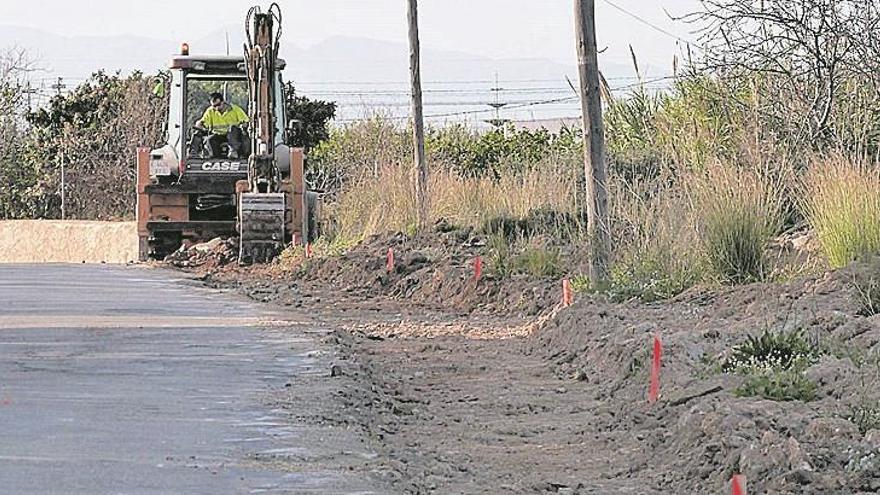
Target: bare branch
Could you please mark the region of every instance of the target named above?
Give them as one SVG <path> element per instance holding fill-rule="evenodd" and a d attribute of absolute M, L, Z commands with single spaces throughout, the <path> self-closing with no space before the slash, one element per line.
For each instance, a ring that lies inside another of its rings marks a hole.
<path fill-rule="evenodd" d="M 806 113 L 801 121 L 812 127 L 803 134 L 815 137 L 828 132 L 841 82 L 856 77 L 868 83 L 876 92 L 880 87 L 880 66 L 880 9 L 876 0 L 701 0 L 702 9 L 679 18 L 698 27 L 699 38 L 705 45 L 705 70 L 729 77 L 749 78 L 762 74 L 778 81 L 780 90 L 784 87 Z"/>

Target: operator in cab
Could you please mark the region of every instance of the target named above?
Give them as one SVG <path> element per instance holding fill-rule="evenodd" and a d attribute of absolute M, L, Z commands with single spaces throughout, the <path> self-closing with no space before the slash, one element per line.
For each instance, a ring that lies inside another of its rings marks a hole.
<path fill-rule="evenodd" d="M 210 105 L 205 111 L 201 119 L 195 123 L 195 128 L 209 135 L 207 139 L 207 148 L 212 158 L 222 158 L 222 143 L 228 144 L 228 159 L 236 159 L 245 154 L 245 134 L 241 126 L 249 122 L 249 118 L 244 110 L 233 103 L 226 102 L 222 94 L 217 92 L 210 94 Z M 195 149 L 201 149 L 200 143 L 196 143 Z M 193 140 L 200 140 L 201 136 L 196 135 Z"/>

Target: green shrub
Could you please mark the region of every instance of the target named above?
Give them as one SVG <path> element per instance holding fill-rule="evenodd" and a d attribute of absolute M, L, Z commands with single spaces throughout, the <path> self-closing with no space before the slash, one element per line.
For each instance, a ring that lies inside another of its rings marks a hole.
<path fill-rule="evenodd" d="M 433 172 L 450 173 L 459 178 L 482 179 L 499 179 L 526 175 L 537 168 L 551 175 L 557 170 L 548 170 L 548 163 L 579 164 L 582 156 L 582 141 L 579 130 L 564 128 L 555 134 L 543 129 L 533 130 L 518 128 L 512 124 L 485 132 L 479 132 L 463 124 L 427 128 L 425 144 L 428 162 Z M 363 119 L 331 130 L 328 137 L 309 150 L 307 172 L 309 183 L 313 188 L 328 191 L 333 197 L 352 180 L 359 180 L 365 172 L 379 177 L 385 167 L 402 165 L 411 166 L 413 149 L 411 128 L 400 124 L 380 111 L 367 116 Z"/>
<path fill-rule="evenodd" d="M 745 382 L 733 392 L 739 397 L 762 397 L 770 400 L 781 401 L 790 401 L 797 400 L 807 402 L 815 399 L 818 387 L 804 375 L 802 370 L 796 369 L 788 370 L 753 370 L 747 373 Z"/>
<path fill-rule="evenodd" d="M 328 138 L 310 150 L 307 159 L 307 177 L 310 187 L 329 192 L 332 198 L 351 181 L 357 182 L 363 180 L 365 175 L 379 176 L 383 169 L 397 165 L 411 163 L 412 149 L 412 135 L 405 126 L 396 125 L 394 121 L 380 113 L 376 113 L 367 117 L 363 120 L 330 130 Z"/>
<path fill-rule="evenodd" d="M 699 228 L 706 257 L 715 275 L 725 282 L 742 283 L 764 279 L 769 272 L 767 250 L 769 243 L 781 227 L 781 195 L 779 187 L 759 171 L 745 169 L 729 165 L 716 164 L 707 167 L 703 172 L 694 174 L 689 178 L 694 212 Z"/>
<path fill-rule="evenodd" d="M 489 255 L 489 264 L 498 276 L 503 278 L 509 276 L 513 269 L 510 242 L 506 236 L 502 234 L 493 234 L 488 237 L 487 244 Z"/>
<path fill-rule="evenodd" d="M 726 372 L 736 371 L 746 368 L 755 368 L 785 370 L 814 363 L 819 357 L 818 347 L 810 343 L 801 331 L 781 332 L 764 331 L 760 336 L 748 336 L 746 342 L 733 348 L 731 355 L 724 362 L 722 370 Z"/>
<path fill-rule="evenodd" d="M 429 224 L 442 219 L 455 225 L 480 229 L 489 234 L 499 232 L 512 238 L 542 233 L 554 238 L 570 238 L 579 234 L 580 226 L 574 215 L 576 185 L 572 171 L 547 165 L 544 170 L 532 170 L 519 176 L 510 175 L 498 179 L 462 177 L 453 172 L 441 170 L 431 170 L 428 187 Z M 417 224 L 418 215 L 412 163 L 380 166 L 377 170 L 368 170 L 349 178 L 346 186 L 337 196 L 335 201 L 328 202 L 326 210 L 337 232 L 348 238 L 362 238 L 376 233 L 394 231 L 411 232 Z"/>
<path fill-rule="evenodd" d="M 808 221 L 816 232 L 823 251 L 832 267 L 840 268 L 857 259 L 880 253 L 880 171 L 875 167 L 868 167 L 837 156 L 815 163 L 808 172 L 804 181 L 803 203 Z"/>
<path fill-rule="evenodd" d="M 659 94 L 640 86 L 626 98 L 615 99 L 606 110 L 606 133 L 612 170 L 627 179 L 655 177 L 664 166 L 683 171 L 691 167 L 701 168 L 714 159 L 730 159 L 736 156 L 748 119 L 753 118 L 747 91 L 749 85 L 713 77 L 692 74 L 677 79 L 670 90 Z"/>
<path fill-rule="evenodd" d="M 487 235 L 500 235 L 512 242 L 521 239 L 526 239 L 538 235 L 546 235 L 558 240 L 569 240 L 582 237 L 586 229 L 585 221 L 574 214 L 564 211 L 560 211 L 546 207 L 540 207 L 528 211 L 526 215 L 521 217 L 508 215 L 503 215 L 491 218 L 485 221 L 480 228 L 481 232 Z"/>
<path fill-rule="evenodd" d="M 639 88 L 630 97 L 613 100 L 609 105 L 605 113 L 605 129 L 608 140 L 609 167 L 612 172 L 627 182 L 634 182 L 640 179 L 652 179 L 658 175 L 665 158 L 657 145 L 658 133 L 657 121 L 658 117 L 669 97 Z"/>
<path fill-rule="evenodd" d="M 561 275 L 561 255 L 557 249 L 537 244 L 523 247 L 525 239 L 521 238 L 514 240 L 509 239 L 502 233 L 496 233 L 488 236 L 487 244 L 489 265 L 499 277 L 506 277 L 512 274 L 524 274 L 539 278 L 557 277 Z"/>
<path fill-rule="evenodd" d="M 862 434 L 866 434 L 870 430 L 880 429 L 880 406 L 875 402 L 869 403 L 865 402 L 851 407 L 850 412 L 846 419 L 854 423 Z"/>
<path fill-rule="evenodd" d="M 593 291 L 591 282 L 589 276 L 585 274 L 578 274 L 573 276 L 570 280 L 570 286 L 573 292 L 578 293 L 585 293 Z"/>
<path fill-rule="evenodd" d="M 538 278 L 545 278 L 556 277 L 561 274 L 561 261 L 559 251 L 553 248 L 545 247 L 527 247 L 524 251 L 516 256 L 514 261 L 514 265 L 517 272 L 526 274 Z"/>
<path fill-rule="evenodd" d="M 455 172 L 463 177 L 498 177 L 526 172 L 549 159 L 581 155 L 582 142 L 578 128 L 571 129 L 565 128 L 554 134 L 543 128 L 534 130 L 519 128 L 511 124 L 485 132 L 477 132 L 462 124 L 454 124 L 445 127 L 429 129 L 426 139 L 426 150 L 430 161 Z"/>
<path fill-rule="evenodd" d="M 615 300 L 625 300 L 637 298 L 647 302 L 673 297 L 704 279 L 705 266 L 692 213 L 679 186 L 672 184 L 658 185 L 653 182 L 622 186 L 617 182 L 611 190 L 612 221 L 615 251 L 608 284 L 600 290 Z"/>
<path fill-rule="evenodd" d="M 746 342 L 735 347 L 731 355 L 722 363 L 721 370 L 727 373 L 734 373 L 744 376 L 746 380 L 734 391 L 738 397 L 757 396 L 779 401 L 795 400 L 808 401 L 815 399 L 818 387 L 804 375 L 804 371 L 819 358 L 819 347 L 809 343 L 801 331 L 787 332 L 778 332 L 765 331 L 759 336 L 749 336 Z"/>
<path fill-rule="evenodd" d="M 652 302 L 671 298 L 679 294 L 696 284 L 700 278 L 699 268 L 694 265 L 688 265 L 676 266 L 670 262 L 670 258 L 653 257 L 647 252 L 647 256 L 639 258 L 635 257 L 613 264 L 611 271 L 611 276 L 607 291 L 612 300 L 621 301 L 635 298 L 645 302 Z"/>
<path fill-rule="evenodd" d="M 859 310 L 859 314 L 863 316 L 872 316 L 880 314 L 880 271 L 876 264 L 872 264 L 863 271 L 859 271 L 852 276 L 850 280 L 850 284 L 854 291 Z"/>

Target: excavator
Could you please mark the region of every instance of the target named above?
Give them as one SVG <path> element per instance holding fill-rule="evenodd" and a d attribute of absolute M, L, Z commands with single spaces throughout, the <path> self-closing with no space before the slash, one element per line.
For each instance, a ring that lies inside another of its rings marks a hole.
<path fill-rule="evenodd" d="M 303 149 L 288 147 L 285 139 L 293 130 L 285 114 L 285 92 L 282 75 L 286 62 L 278 57 L 282 20 L 280 7 L 274 2 L 266 12 L 255 6 L 246 14 L 244 56 L 192 56 L 186 43 L 170 61 L 169 106 L 165 144 L 157 149 L 139 148 L 137 158 L 137 219 L 140 260 L 162 259 L 186 242 L 200 242 L 216 237 L 239 237 L 239 263 L 246 264 L 272 261 L 290 242 L 307 243 L 315 234 L 316 217 L 319 206 L 318 195 L 305 189 Z M 246 110 L 249 119 L 243 144 L 244 154 L 228 153 L 229 143 L 223 143 L 219 150 L 206 146 L 198 125 L 212 94 L 222 93 L 225 100 Z"/>

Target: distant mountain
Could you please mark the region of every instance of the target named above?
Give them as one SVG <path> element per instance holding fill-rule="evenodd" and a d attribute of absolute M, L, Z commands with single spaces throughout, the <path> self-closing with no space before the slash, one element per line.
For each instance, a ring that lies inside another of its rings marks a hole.
<path fill-rule="evenodd" d="M 350 37 L 332 37 L 305 50 L 302 59 L 290 60 L 294 79 L 309 81 L 347 82 L 366 81 L 395 83 L 400 82 L 406 83 L 409 79 L 409 46 L 405 43 L 372 40 Z M 491 80 L 496 72 L 504 79 L 563 78 L 569 68 L 548 60 L 498 60 L 467 53 L 435 50 L 425 47 L 422 54 L 422 77 L 425 82 Z"/>
<path fill-rule="evenodd" d="M 356 37 L 334 36 L 316 44 L 302 48 L 288 41 L 282 44 L 282 56 L 288 63 L 287 77 L 295 81 L 338 83 L 367 82 L 406 83 L 409 79 L 409 49 L 407 43 L 378 40 Z M 469 53 L 437 50 L 424 46 L 422 56 L 423 81 L 467 81 L 492 79 L 497 71 L 502 79 L 540 79 L 555 78 L 564 79 L 564 75 L 574 73 L 573 69 L 549 60 L 536 59 L 498 60 Z M 231 53 L 240 53 L 243 40 L 240 27 L 228 26 L 217 30 L 192 44 L 193 48 L 210 52 L 224 53 L 227 35 Z"/>
<path fill-rule="evenodd" d="M 150 73 L 165 67 L 169 56 L 179 50 L 181 40 L 168 40 L 131 36 L 80 36 L 70 37 L 57 35 L 30 28 L 0 25 L 0 47 L 19 46 L 29 50 L 47 78 L 60 75 L 74 80 L 83 78 L 100 69 L 128 72 L 138 70 Z M 393 42 L 354 37 L 336 36 L 304 49 L 291 42 L 283 42 L 282 55 L 288 62 L 288 78 L 311 82 L 408 82 L 408 46 L 403 42 Z M 436 50 L 426 46 L 423 50 L 423 80 L 428 81 L 490 80 L 498 71 L 500 78 L 509 80 L 561 78 L 575 74 L 574 66 L 566 66 L 548 59 L 494 59 L 468 53 Z M 241 53 L 243 37 L 240 26 L 228 26 L 190 43 L 193 53 L 225 53 L 227 32 L 231 54 Z M 627 65 L 604 61 L 603 68 L 607 76 L 631 75 L 632 71 Z"/>
<path fill-rule="evenodd" d="M 35 59 L 40 71 L 41 77 L 49 78 L 60 76 L 75 80 L 87 77 L 92 73 L 102 68 L 112 71 L 119 70 L 126 72 L 137 70 L 148 72 L 154 72 L 167 64 L 168 55 L 177 49 L 178 44 L 171 41 L 131 36 L 93 37 L 68 37 L 51 34 L 36 29 L 8 26 L 0 26 L 0 47 L 18 46 L 27 49 Z"/>
<path fill-rule="evenodd" d="M 490 90 L 497 74 L 500 86 L 511 91 L 501 98 L 510 105 L 503 117 L 522 119 L 537 119 L 577 114 L 579 108 L 565 78 L 576 80 L 576 65 L 565 65 L 546 58 L 495 59 L 469 53 L 437 50 L 424 46 L 422 56 L 422 75 L 426 90 L 426 114 L 438 116 L 467 114 L 479 119 L 488 117 L 482 114 L 498 95 Z M 287 62 L 286 79 L 294 82 L 302 94 L 338 102 L 341 118 L 354 118 L 371 109 L 387 109 L 394 115 L 403 116 L 408 112 L 409 51 L 407 43 L 352 37 L 334 36 L 312 46 L 302 47 L 288 40 L 282 44 L 281 55 Z M 16 45 L 29 50 L 42 70 L 34 79 L 43 86 L 44 97 L 55 76 L 63 76 L 71 88 L 98 70 L 129 72 L 139 70 L 149 74 L 165 68 L 170 55 L 178 52 L 181 40 L 167 40 L 130 36 L 81 36 L 71 37 L 55 35 L 34 29 L 0 25 L 0 48 Z M 231 54 L 242 53 L 243 34 L 240 26 L 225 26 L 199 39 L 188 40 L 192 53 L 223 54 L 228 48 Z M 603 72 L 609 80 L 634 75 L 629 63 L 599 59 Z M 529 103 L 556 99 L 567 96 L 565 102 L 535 105 Z"/>

